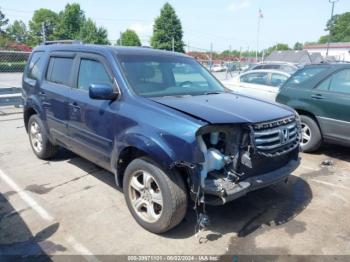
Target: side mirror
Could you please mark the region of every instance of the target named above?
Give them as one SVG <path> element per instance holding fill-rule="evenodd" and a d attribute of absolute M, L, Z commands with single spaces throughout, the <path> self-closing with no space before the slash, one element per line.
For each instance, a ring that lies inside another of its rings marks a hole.
<path fill-rule="evenodd" d="M 107 84 L 91 84 L 89 87 L 89 96 L 91 99 L 104 100 L 114 100 L 119 97 L 119 93 L 115 91 L 111 85 Z"/>

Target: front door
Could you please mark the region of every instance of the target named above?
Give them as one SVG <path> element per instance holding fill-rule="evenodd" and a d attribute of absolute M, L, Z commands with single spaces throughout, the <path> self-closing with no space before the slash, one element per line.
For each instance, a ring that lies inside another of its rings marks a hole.
<path fill-rule="evenodd" d="M 111 154 L 113 147 L 113 141 L 116 128 L 115 124 L 116 120 L 116 115 L 118 111 L 119 101 L 101 100 L 97 100 L 89 98 L 89 86 L 92 84 L 109 84 L 116 88 L 113 75 L 108 64 L 103 57 L 97 55 L 79 54 L 77 61 L 77 69 L 75 83 L 75 87 L 71 92 L 71 99 L 69 103 L 69 125 L 68 123 L 69 134 L 76 152 L 95 162 L 95 163 L 108 169 L 110 161 Z"/>

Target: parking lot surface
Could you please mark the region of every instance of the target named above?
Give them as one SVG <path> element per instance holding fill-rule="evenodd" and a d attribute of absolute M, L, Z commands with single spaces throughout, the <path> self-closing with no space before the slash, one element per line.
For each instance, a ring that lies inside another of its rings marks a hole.
<path fill-rule="evenodd" d="M 268 254 L 279 255 L 292 254 L 307 255 L 311 254 L 350 255 L 350 149 L 337 146 L 325 146 L 316 154 L 302 154 L 302 165 L 291 175 L 288 184 L 283 183 L 251 193 L 223 207 L 207 207 L 211 223 L 208 230 L 195 234 L 195 215 L 190 205 L 185 220 L 177 227 L 165 234 L 158 235 L 147 232 L 136 223 L 127 209 L 122 192 L 114 184 L 113 175 L 70 152 L 61 149 L 58 156 L 49 161 L 43 161 L 36 158 L 31 150 L 20 113 L 0 109 L 0 250 L 4 254 L 81 254 L 85 255 L 98 254 L 141 254 L 145 255 L 176 254 L 217 254 Z"/>

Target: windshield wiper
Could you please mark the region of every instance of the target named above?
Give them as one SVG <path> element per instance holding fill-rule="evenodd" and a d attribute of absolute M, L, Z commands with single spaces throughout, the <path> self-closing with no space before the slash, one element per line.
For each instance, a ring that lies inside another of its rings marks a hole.
<path fill-rule="evenodd" d="M 210 92 L 206 92 L 202 95 L 209 95 L 220 94 L 224 92 L 212 91 L 208 91 Z"/>

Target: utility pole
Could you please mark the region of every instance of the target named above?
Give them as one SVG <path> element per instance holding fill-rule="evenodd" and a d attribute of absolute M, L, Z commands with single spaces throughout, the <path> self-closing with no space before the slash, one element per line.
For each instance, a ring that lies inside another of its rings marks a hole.
<path fill-rule="evenodd" d="M 331 20 L 330 27 L 331 27 L 333 18 L 334 11 L 334 7 L 335 3 L 339 1 L 340 0 L 329 0 L 329 3 L 333 4 L 332 5 L 331 15 L 331 19 L 329 20 Z M 326 57 L 328 57 L 328 56 L 329 49 L 330 43 L 331 34 L 330 36 L 331 31 L 330 30 L 331 28 L 329 28 L 329 32 L 327 44 Z"/>
<path fill-rule="evenodd" d="M 241 59 L 242 55 L 242 47 L 240 47 L 239 58 L 239 72 L 241 68 L 241 61 L 242 57 Z"/>
<path fill-rule="evenodd" d="M 172 52 L 175 52 L 175 44 L 174 35 L 172 38 Z"/>
<path fill-rule="evenodd" d="M 212 68 L 212 62 L 213 58 L 212 60 L 213 54 L 213 43 L 210 43 L 210 72 Z"/>
<path fill-rule="evenodd" d="M 45 44 L 46 40 L 46 35 L 45 26 L 45 22 L 43 22 L 41 23 L 42 35 L 43 41 Z"/>
<path fill-rule="evenodd" d="M 120 46 L 123 46 L 122 39 L 122 32 L 120 30 L 120 44 L 119 42 Z"/>
<path fill-rule="evenodd" d="M 260 28 L 260 22 L 263 17 L 263 15 L 261 10 L 260 8 L 258 14 L 257 29 L 257 38 L 256 42 L 257 40 L 256 45 L 256 62 L 258 62 L 258 58 L 259 46 Z"/>

